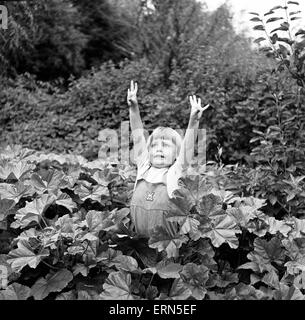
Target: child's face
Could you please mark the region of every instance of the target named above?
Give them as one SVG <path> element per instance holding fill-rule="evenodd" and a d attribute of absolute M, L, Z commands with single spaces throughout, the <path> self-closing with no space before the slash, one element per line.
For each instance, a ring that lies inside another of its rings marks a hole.
<path fill-rule="evenodd" d="M 151 163 L 153 167 L 161 168 L 166 167 L 168 167 L 172 165 L 176 157 L 176 146 L 172 139 L 161 136 L 156 136 L 158 137 L 153 137 L 149 149 L 149 153 L 150 163 Z"/>

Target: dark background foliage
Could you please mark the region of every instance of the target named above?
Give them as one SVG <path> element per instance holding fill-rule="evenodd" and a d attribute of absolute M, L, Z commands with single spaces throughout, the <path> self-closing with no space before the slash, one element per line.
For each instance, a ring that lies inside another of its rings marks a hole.
<path fill-rule="evenodd" d="M 18 144 L 38 150 L 65 153 L 76 152 L 91 160 L 97 158 L 101 143 L 98 138 L 100 130 L 107 128 L 119 130 L 122 121 L 128 120 L 128 108 L 126 104 L 126 91 L 131 79 L 138 81 L 141 113 L 146 129 L 152 129 L 160 124 L 180 129 L 186 128 L 189 114 L 188 95 L 195 94 L 211 105 L 200 125 L 207 129 L 207 160 L 216 160 L 226 164 L 238 163 L 244 167 L 238 174 L 244 192 L 269 198 L 273 206 L 278 201 L 282 204 L 276 212 L 284 209 L 290 211 L 301 205 L 299 200 L 286 209 L 288 193 L 294 202 L 294 193 L 300 186 L 293 186 L 290 174 L 301 177 L 304 173 L 304 107 L 304 30 L 292 35 L 288 21 L 292 25 L 297 17 L 297 5 L 291 1 L 286 7 L 278 6 L 261 17 L 257 14 L 249 15 L 258 34 L 256 44 L 244 34 L 237 34 L 233 27 L 230 9 L 226 4 L 211 12 L 206 11 L 204 5 L 194 0 L 181 1 L 165 0 L 147 1 L 143 0 L 113 1 L 52 0 L 47 2 L 32 0 L 25 2 L 0 2 L 8 6 L 10 16 L 8 30 L 1 30 L 0 46 L 1 74 L 0 108 L 1 144 Z M 271 34 L 265 33 L 267 23 L 277 24 Z M 284 193 L 286 180 L 292 183 Z M 263 40 L 267 40 L 268 45 L 263 45 Z"/>

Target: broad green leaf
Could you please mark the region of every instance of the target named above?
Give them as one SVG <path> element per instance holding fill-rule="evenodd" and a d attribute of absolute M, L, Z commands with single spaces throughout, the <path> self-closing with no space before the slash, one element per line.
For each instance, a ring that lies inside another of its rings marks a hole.
<path fill-rule="evenodd" d="M 92 177 L 98 184 L 107 188 L 110 183 L 117 177 L 117 174 L 113 174 L 110 169 L 109 171 L 107 168 L 102 171 L 99 170 L 94 173 Z"/>
<path fill-rule="evenodd" d="M 79 273 L 83 275 L 85 277 L 87 277 L 90 270 L 88 267 L 83 264 L 79 263 L 78 263 L 73 266 L 73 275 L 75 276 L 79 274 Z"/>
<path fill-rule="evenodd" d="M 305 219 L 299 219 L 294 217 L 291 219 L 291 223 L 293 227 L 291 232 L 289 234 L 289 239 L 293 240 L 294 239 L 299 238 L 303 238 L 305 235 Z"/>
<path fill-rule="evenodd" d="M 103 286 L 104 291 L 100 294 L 100 298 L 103 300 L 136 300 L 139 298 L 133 294 L 132 295 L 131 288 L 131 275 L 128 273 L 121 271 L 117 271 L 119 272 L 114 272 L 110 273 Z"/>
<path fill-rule="evenodd" d="M 124 255 L 118 255 L 112 260 L 117 269 L 120 270 L 131 272 L 139 271 L 138 270 L 138 264 L 136 260 L 132 257 Z"/>
<path fill-rule="evenodd" d="M 72 198 L 65 193 L 61 193 L 57 198 L 58 199 L 54 202 L 58 205 L 59 205 L 66 207 L 72 214 L 73 210 L 73 209 L 77 208 L 77 204 L 72 200 Z"/>
<path fill-rule="evenodd" d="M 198 226 L 200 225 L 200 222 L 196 219 L 192 217 L 192 215 L 185 213 L 184 212 L 180 210 L 177 210 L 169 212 L 165 219 L 172 222 L 178 222 L 178 223 L 180 227 L 180 234 L 185 234 L 189 233 L 192 234 L 196 234 L 198 230 Z"/>
<path fill-rule="evenodd" d="M 160 252 L 164 250 L 166 251 L 168 259 L 169 258 L 178 256 L 178 252 L 183 243 L 187 242 L 188 238 L 186 236 L 177 234 L 173 237 L 161 226 L 156 226 L 150 238 L 148 243 L 150 248 L 155 248 Z"/>
<path fill-rule="evenodd" d="M 15 202 L 13 200 L 3 199 L 4 200 L 0 200 L 0 222 L 4 220 L 7 216 L 15 213 L 16 211 L 16 209 L 14 209 L 15 205 Z"/>
<path fill-rule="evenodd" d="M 273 238 L 269 241 L 264 240 L 257 237 L 254 242 L 254 251 L 250 252 L 247 256 L 251 262 L 242 265 L 238 269 L 251 269 L 256 272 L 263 273 L 261 272 L 275 270 L 271 263 L 276 263 L 280 265 L 283 263 L 285 256 L 285 252 L 282 247 L 281 242 L 278 238 Z"/>
<path fill-rule="evenodd" d="M 187 205 L 193 204 L 192 205 L 198 204 L 203 196 L 207 194 L 210 188 L 207 184 L 206 178 L 199 174 L 196 174 L 192 175 L 186 176 L 180 179 L 181 190 L 177 190 L 176 194 L 179 196 L 183 196 L 184 194 L 188 194 L 187 201 L 188 201 Z"/>
<path fill-rule="evenodd" d="M 62 234 L 71 234 L 72 238 L 74 236 L 77 226 L 74 222 L 75 220 L 67 214 L 61 217 L 57 220 L 55 224 L 60 230 Z"/>
<path fill-rule="evenodd" d="M 93 290 L 79 290 L 77 293 L 77 300 L 101 300 L 101 299 L 97 291 Z"/>
<path fill-rule="evenodd" d="M 224 272 L 222 272 L 221 275 L 217 274 L 215 274 L 216 276 L 214 281 L 213 286 L 216 286 L 220 288 L 224 288 L 231 284 L 238 283 L 239 281 L 238 275 L 239 274 L 226 271 Z M 206 284 L 207 286 L 210 282 L 210 279 L 209 279 Z M 210 285 L 212 285 L 211 283 Z"/>
<path fill-rule="evenodd" d="M 207 281 L 209 278 L 209 269 L 206 267 L 202 265 L 198 265 L 193 263 L 189 263 L 185 265 L 184 264 L 181 274 L 181 278 L 189 289 L 191 290 L 192 294 L 193 297 L 198 300 L 202 300 L 204 297 L 207 291 L 205 285 Z"/>
<path fill-rule="evenodd" d="M 26 186 L 23 182 L 19 182 L 15 184 L 12 184 L 0 183 L 0 198 L 3 199 L 13 200 L 17 204 L 21 198 L 24 197 L 32 196 L 33 195 L 35 191 L 34 190 L 31 186 L 27 185 Z"/>
<path fill-rule="evenodd" d="M 48 296 L 50 292 L 59 292 L 67 286 L 69 282 L 73 279 L 73 274 L 69 271 L 67 269 L 63 269 L 55 273 L 49 273 L 46 277 L 42 277 L 38 279 L 32 287 L 31 290 L 32 295 L 33 295 L 36 300 L 42 300 Z"/>
<path fill-rule="evenodd" d="M 237 300 L 261 300 L 265 299 L 265 293 L 260 290 L 255 289 L 253 286 L 244 284 L 245 283 L 238 283 L 240 284 L 236 285 L 232 291 L 235 291 L 238 298 Z"/>
<path fill-rule="evenodd" d="M 287 273 L 292 275 L 297 274 L 301 272 L 305 272 L 305 240 L 304 238 L 302 239 L 296 239 L 292 240 L 284 239 L 282 242 L 286 250 L 285 254 L 290 258 L 290 261 L 286 262 L 284 266 L 287 268 Z"/>
<path fill-rule="evenodd" d="M 277 232 L 281 233 L 284 237 L 287 237 L 289 233 L 292 229 L 291 225 L 286 223 L 286 221 L 281 220 L 277 220 L 273 217 L 268 217 L 267 223 L 269 224 L 269 228 L 268 232 L 271 234 L 276 234 Z"/>
<path fill-rule="evenodd" d="M 22 285 L 18 283 L 14 283 L 10 285 L 4 290 L 0 290 L 0 300 L 27 300 L 31 295 L 31 290 L 29 287 Z"/>
<path fill-rule="evenodd" d="M 89 210 L 86 216 L 86 221 L 90 232 L 91 232 L 96 235 L 100 232 L 99 231 L 103 229 L 102 223 L 105 215 L 107 214 L 101 211 Z"/>
<path fill-rule="evenodd" d="M 22 226 L 25 227 L 29 222 L 33 221 L 38 222 L 40 218 L 49 207 L 49 206 L 53 204 L 56 198 L 52 195 L 44 194 L 39 198 L 37 198 L 30 202 L 26 201 L 26 205 L 25 207 L 18 210 L 16 215 L 15 216 L 16 220 L 19 220 Z"/>
<path fill-rule="evenodd" d="M 26 161 L 19 161 L 16 163 L 12 163 L 11 166 L 10 170 L 14 177 L 18 180 L 20 180 L 22 176 L 23 177 L 28 173 L 32 171 L 35 167 L 34 165 L 29 163 Z"/>
<path fill-rule="evenodd" d="M 280 289 L 275 291 L 274 295 L 274 299 L 277 300 L 304 300 L 305 298 L 301 291 L 298 289 L 293 285 L 289 287 L 288 285 L 282 284 L 280 282 Z"/>
<path fill-rule="evenodd" d="M 45 249 L 38 253 L 34 253 L 32 249 L 28 243 L 24 240 L 20 240 L 17 245 L 18 245 L 18 248 L 13 250 L 9 252 L 8 256 L 7 261 L 11 266 L 12 270 L 15 272 L 19 272 L 27 265 L 32 268 L 36 268 L 40 262 L 43 258 L 49 256 L 49 250 Z"/>
<path fill-rule="evenodd" d="M 124 225 L 129 222 L 129 218 L 128 217 L 130 210 L 129 208 L 124 208 L 120 209 L 115 209 L 108 213 L 109 212 L 103 212 L 102 215 L 102 220 L 99 228 L 102 230 L 107 231 L 117 231 L 120 229 L 120 225 L 122 224 Z"/>
<path fill-rule="evenodd" d="M 60 294 L 56 297 L 56 300 L 76 300 L 76 296 L 75 292 L 71 290 L 72 291 L 64 292 Z"/>
<path fill-rule="evenodd" d="M 122 252 L 111 248 L 110 248 L 105 251 L 101 252 L 96 258 L 97 263 L 98 262 L 102 262 L 105 265 L 110 268 L 110 267 L 114 266 L 116 262 L 114 261 L 115 259 L 116 258 L 122 255 Z"/>
<path fill-rule="evenodd" d="M 32 184 L 36 191 L 40 194 L 47 192 L 50 194 L 57 194 L 58 190 L 63 187 L 65 186 L 66 182 L 64 178 L 64 174 L 62 172 L 54 170 L 42 170 L 38 173 L 40 174 L 34 173 L 32 174 L 31 179 Z"/>
<path fill-rule="evenodd" d="M 217 214 L 222 211 L 222 208 L 223 202 L 220 196 L 209 193 L 201 198 L 199 205 L 200 214 L 206 216 L 210 216 L 216 214 Z"/>
<path fill-rule="evenodd" d="M 191 290 L 190 290 L 184 282 L 180 279 L 175 279 L 170 290 L 169 294 L 167 295 L 163 293 L 161 293 L 158 299 L 161 300 L 185 300 L 189 298 L 192 294 Z"/>
<path fill-rule="evenodd" d="M 82 201 L 85 201 L 86 199 L 90 199 L 94 201 L 101 201 L 101 197 L 109 197 L 109 191 L 107 187 L 99 185 L 91 185 L 88 183 L 81 182 L 83 183 L 79 185 L 74 188 L 74 192 L 79 196 Z"/>
<path fill-rule="evenodd" d="M 268 286 L 275 289 L 279 289 L 280 287 L 279 281 L 279 277 L 277 273 L 273 268 L 272 270 L 271 270 L 265 274 L 261 280 L 264 283 Z"/>
<path fill-rule="evenodd" d="M 155 267 L 151 267 L 143 270 L 143 272 L 149 271 L 155 274 L 157 273 L 160 277 L 161 278 L 165 279 L 172 278 L 180 278 L 179 272 L 182 270 L 183 266 L 177 263 L 174 263 L 168 260 L 161 260 L 161 261 L 157 263 Z"/>
<path fill-rule="evenodd" d="M 200 237 L 207 237 L 211 239 L 213 246 L 220 247 L 223 243 L 227 243 L 232 249 L 238 248 L 238 239 L 235 234 L 241 233 L 241 231 L 234 221 L 229 215 L 225 214 L 221 214 L 213 217 L 209 223 L 199 228 L 200 230 Z M 193 239 L 196 240 L 198 239 Z"/>
<path fill-rule="evenodd" d="M 0 179 L 6 180 L 9 176 L 11 172 L 11 165 L 9 161 L 5 161 L 1 160 L 0 163 Z M 0 160 L 1 158 L 1 153 L 0 155 Z"/>

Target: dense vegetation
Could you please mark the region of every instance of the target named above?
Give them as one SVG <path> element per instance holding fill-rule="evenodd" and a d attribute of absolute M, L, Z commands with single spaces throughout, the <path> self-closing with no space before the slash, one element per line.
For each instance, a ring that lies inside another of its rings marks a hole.
<path fill-rule="evenodd" d="M 0 101 L 1 150 L 0 158 L 0 262 L 9 269 L 9 283 L 0 292 L 0 299 L 109 299 L 117 297 L 124 299 L 304 299 L 305 131 L 305 30 L 295 27 L 300 14 L 297 1 L 284 1 L 261 16 L 253 11 L 250 17 L 258 36 L 254 42 L 234 32 L 228 7 L 224 6 L 211 13 L 207 12 L 194 0 L 181 1 L 165 0 L 143 1 L 82 1 L 54 0 L 43 3 L 33 0 L 26 2 L 4 2 L 11 13 L 8 31 L 2 31 L 0 54 L 2 70 Z M 183 179 L 184 187 L 180 192 L 192 194 L 191 203 L 179 203 L 180 211 L 167 219 L 180 225 L 179 233 L 172 239 L 160 226 L 146 243 L 136 237 L 130 228 L 129 204 L 135 177 L 135 166 L 107 162 L 97 157 L 100 146 L 99 131 L 104 128 L 119 129 L 122 121 L 128 120 L 126 90 L 131 78 L 140 83 L 139 101 L 145 126 L 150 129 L 161 124 L 185 129 L 188 117 L 187 97 L 191 92 L 212 105 L 200 125 L 208 130 L 206 167 L 192 167 Z"/>

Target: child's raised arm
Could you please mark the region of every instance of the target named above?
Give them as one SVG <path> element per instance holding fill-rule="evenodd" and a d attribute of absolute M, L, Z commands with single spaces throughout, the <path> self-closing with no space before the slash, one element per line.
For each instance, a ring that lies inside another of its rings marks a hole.
<path fill-rule="evenodd" d="M 138 163 L 137 159 L 145 153 L 147 153 L 146 140 L 145 140 L 143 124 L 141 119 L 140 114 L 137 98 L 137 92 L 138 88 L 137 83 L 134 83 L 134 81 L 131 81 L 130 86 L 127 93 L 127 103 L 129 107 L 129 111 L 131 128 L 133 137 L 134 147 L 134 157 L 137 163 Z"/>
<path fill-rule="evenodd" d="M 197 99 L 195 95 L 189 97 L 190 100 L 191 110 L 188 126 L 184 138 L 182 142 L 181 147 L 179 154 L 177 158 L 177 163 L 183 167 L 188 166 L 191 160 L 190 157 L 192 157 L 194 152 L 194 148 L 195 142 L 197 138 L 198 133 L 199 121 L 201 117 L 203 112 L 209 107 L 209 104 L 204 107 L 201 107 L 201 99 L 199 98 Z"/>

